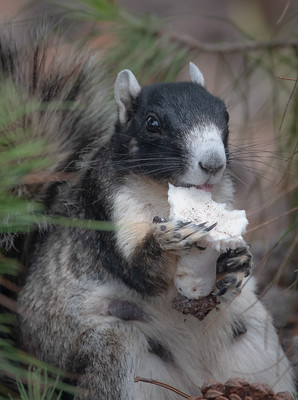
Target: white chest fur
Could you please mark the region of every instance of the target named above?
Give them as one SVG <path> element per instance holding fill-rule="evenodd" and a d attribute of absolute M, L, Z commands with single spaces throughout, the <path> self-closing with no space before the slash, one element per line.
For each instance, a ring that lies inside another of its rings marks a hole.
<path fill-rule="evenodd" d="M 198 395 L 200 385 L 207 379 L 213 379 L 223 382 L 232 377 L 242 377 L 252 382 L 261 382 L 269 384 L 276 391 L 293 389 L 289 364 L 280 347 L 269 316 L 254 294 L 254 282 L 250 277 L 245 284 L 240 296 L 233 297 L 230 302 L 222 304 L 218 310 L 214 310 L 202 321 L 178 312 L 171 307 L 171 299 L 174 295 L 171 289 L 165 296 L 146 299 L 122 286 L 117 284 L 104 285 L 88 292 L 82 312 L 90 323 L 100 329 L 118 329 L 122 325 L 125 333 L 121 338 L 121 342 L 128 351 L 129 356 L 126 367 L 127 379 L 127 393 L 131 394 L 132 387 L 135 392 L 134 398 L 142 400 L 155 399 L 165 400 L 178 398 L 172 393 L 148 384 L 134 384 L 134 379 L 137 375 L 165 382 L 191 395 Z M 147 320 L 122 321 L 106 313 L 109 302 L 117 299 L 121 301 L 125 300 L 135 304 L 148 316 Z M 164 360 L 157 354 L 148 351 L 148 338 L 158 343 L 174 357 L 171 361 Z M 235 338 L 233 334 L 233 325 L 238 318 L 243 319 L 248 332 Z"/>
<path fill-rule="evenodd" d="M 113 219 L 117 227 L 116 238 L 118 247 L 122 252 L 123 256 L 128 259 L 134 250 L 136 245 L 145 237 L 152 227 L 152 219 L 156 216 L 168 218 L 169 212 L 169 205 L 167 201 L 167 187 L 148 179 L 140 178 L 136 176 L 128 176 L 127 183 L 123 185 L 112 200 L 113 208 Z"/>

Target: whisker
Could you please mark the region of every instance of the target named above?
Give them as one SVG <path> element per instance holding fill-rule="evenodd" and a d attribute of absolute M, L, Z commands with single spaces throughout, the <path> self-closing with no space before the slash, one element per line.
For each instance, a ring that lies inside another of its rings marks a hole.
<path fill-rule="evenodd" d="M 233 172 L 230 169 L 229 171 L 229 175 L 230 173 L 231 177 L 243 184 L 245 187 L 249 188 L 249 184 L 248 184 L 245 182 L 238 176 Z"/>
<path fill-rule="evenodd" d="M 232 163 L 232 168 L 238 168 L 245 169 L 253 171 L 253 170 L 258 171 L 265 173 L 269 171 L 264 168 L 265 166 L 267 167 L 272 171 L 281 172 L 280 168 L 277 167 L 279 166 L 269 165 L 271 164 L 262 163 L 261 165 L 254 163 L 253 165 L 246 162 L 250 160 L 246 160 L 245 162 L 240 162 L 236 161 Z"/>
<path fill-rule="evenodd" d="M 162 166 L 159 162 L 155 162 L 147 161 L 146 162 L 138 161 L 135 162 L 127 160 L 128 161 L 124 161 L 117 163 L 113 164 L 116 166 L 124 166 L 132 168 L 143 167 L 148 167 L 152 166 L 153 167 L 155 166 L 161 168 L 168 168 L 173 169 L 171 168 L 176 168 L 180 165 L 178 163 L 176 164 L 169 164 Z"/>
<path fill-rule="evenodd" d="M 170 148 L 167 146 L 163 145 L 159 143 L 152 143 L 152 141 L 142 138 L 142 142 L 150 145 L 161 149 L 165 149 L 167 150 Z M 130 136 L 122 133 L 117 133 L 116 135 L 127 138 L 130 138 Z M 171 148 L 171 151 L 173 151 L 178 155 L 180 154 L 179 151 Z"/>
<path fill-rule="evenodd" d="M 264 171 L 264 170 L 253 167 L 247 165 L 243 165 L 239 164 L 240 165 L 234 166 L 238 169 L 240 169 L 246 172 L 248 172 L 252 175 L 258 177 L 260 177 L 269 181 L 269 182 L 273 182 L 276 180 L 274 179 L 270 179 L 266 174 Z"/>

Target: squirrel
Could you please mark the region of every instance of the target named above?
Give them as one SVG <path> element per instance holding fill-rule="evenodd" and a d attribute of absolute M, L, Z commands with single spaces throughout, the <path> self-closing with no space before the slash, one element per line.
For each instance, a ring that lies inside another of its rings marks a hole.
<path fill-rule="evenodd" d="M 203 75 L 196 65 L 190 64 L 190 82 L 159 83 L 141 87 L 131 70 L 123 70 L 118 74 L 114 87 L 114 103 L 109 100 L 108 80 L 104 76 L 100 61 L 88 51 L 75 48 L 65 56 L 55 50 L 47 30 L 39 26 L 30 33 L 25 45 L 2 33 L 0 49 L 1 86 L 11 80 L 20 90 L 22 103 L 32 100 L 43 106 L 21 119 L 21 129 L 31 129 L 33 137 L 43 137 L 46 143 L 56 145 L 57 155 L 48 173 L 65 177 L 36 185 L 25 185 L 19 191 L 43 202 L 47 214 L 85 220 L 111 222 L 112 229 L 98 229 L 51 224 L 25 236 L 19 249 L 19 257 L 28 270 L 18 298 L 18 337 L 20 346 L 43 361 L 71 374 L 73 382 L 80 390 L 74 399 L 147 399 L 177 399 L 176 395 L 154 386 L 133 382 L 136 376 L 158 379 L 194 395 L 200 393 L 200 387 L 207 378 L 223 382 L 232 377 L 241 377 L 251 382 L 260 381 L 269 385 L 276 391 L 294 391 L 294 384 L 290 365 L 280 345 L 270 316 L 256 296 L 254 279 L 249 276 L 252 260 L 249 247 L 228 253 L 218 263 L 218 276 L 213 292 L 222 302 L 201 321 L 174 309 L 171 302 L 177 293 L 173 283 L 179 256 L 197 243 L 207 230 L 213 227 L 168 221 L 169 207 L 167 200 L 168 183 L 181 187 L 202 187 L 207 184 L 215 201 L 228 203 L 233 208 L 234 188 L 230 172 L 228 113 L 224 102 L 206 90 Z"/>

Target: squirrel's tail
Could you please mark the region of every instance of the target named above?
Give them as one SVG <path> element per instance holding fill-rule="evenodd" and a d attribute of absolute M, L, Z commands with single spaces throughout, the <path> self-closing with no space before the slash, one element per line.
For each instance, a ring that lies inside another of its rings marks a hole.
<path fill-rule="evenodd" d="M 90 164 L 93 152 L 106 143 L 113 129 L 115 112 L 110 89 L 112 85 L 108 80 L 99 52 L 78 45 L 70 44 L 61 33 L 57 32 L 57 27 L 44 21 L 38 22 L 31 21 L 30 24 L 4 25 L 0 28 L 0 158 L 6 159 L 7 150 L 13 149 L 28 148 L 28 143 L 38 143 L 42 153 L 37 155 L 31 150 L 30 155 L 15 151 L 16 159 L 8 161 L 12 168 L 17 165 L 20 170 L 26 162 L 37 159 L 38 169 L 27 170 L 19 181 L 10 186 L 10 194 L 47 204 L 54 192 L 59 190 L 59 186 L 75 182 Z M 6 228 L 0 234 L 0 247 L 8 254 L 15 248 L 19 247 L 16 243 L 20 235 L 13 231 L 6 232 Z M 6 179 L 5 172 L 0 171 L 0 179 Z M 41 158 L 44 166 L 40 167 Z"/>
<path fill-rule="evenodd" d="M 5 135 L 18 130 L 18 136 L 24 139 L 43 139 L 45 150 L 44 155 L 50 158 L 50 166 L 44 170 L 26 177 L 24 185 L 18 188 L 18 193 L 27 194 L 34 199 L 41 199 L 46 187 L 54 180 L 61 179 L 81 170 L 88 162 L 90 151 L 104 143 L 109 136 L 112 129 L 114 115 L 107 83 L 103 65 L 98 54 L 91 50 L 84 50 L 78 46 L 69 45 L 66 40 L 58 39 L 54 29 L 45 22 L 35 24 L 29 28 L 22 26 L 0 28 L 0 91 L 5 97 L 5 121 L 10 121 L 0 128 Z"/>

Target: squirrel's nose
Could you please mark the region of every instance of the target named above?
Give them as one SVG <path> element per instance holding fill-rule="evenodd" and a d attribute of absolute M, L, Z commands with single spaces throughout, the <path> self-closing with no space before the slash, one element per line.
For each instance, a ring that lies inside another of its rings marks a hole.
<path fill-rule="evenodd" d="M 212 157 L 208 159 L 209 160 L 199 162 L 199 167 L 206 173 L 211 174 L 215 174 L 223 168 L 225 164 L 217 157 Z"/>

